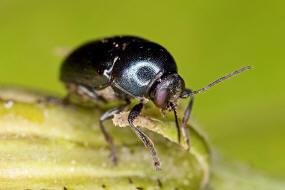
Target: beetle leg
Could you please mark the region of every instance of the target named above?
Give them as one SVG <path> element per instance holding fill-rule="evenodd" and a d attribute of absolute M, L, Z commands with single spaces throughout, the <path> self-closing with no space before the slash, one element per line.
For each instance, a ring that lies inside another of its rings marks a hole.
<path fill-rule="evenodd" d="M 61 104 L 62 102 L 62 100 L 56 97 L 50 96 L 44 96 L 40 98 L 36 101 L 39 103 L 47 102 L 53 104 Z"/>
<path fill-rule="evenodd" d="M 100 100 L 104 103 L 107 103 L 107 100 L 103 97 L 98 94 L 95 89 L 78 84 L 72 83 L 65 83 L 66 88 L 68 89 L 68 93 L 66 97 L 64 98 L 63 103 L 67 104 L 70 102 L 70 98 L 73 94 L 77 96 L 82 100 L 85 101 L 89 101 Z"/>
<path fill-rule="evenodd" d="M 175 120 L 177 132 L 177 137 L 179 145 L 180 143 L 181 135 L 179 123 L 177 115 L 176 108 L 174 107 L 173 109 Z"/>
<path fill-rule="evenodd" d="M 192 108 L 194 100 L 194 96 L 191 93 L 193 92 L 189 89 L 185 89 L 185 90 L 181 96 L 181 98 L 186 98 L 190 96 L 190 98 L 191 98 L 189 103 L 184 114 L 184 116 L 182 120 L 182 127 L 185 138 L 186 143 L 187 145 L 187 149 L 190 150 L 190 139 L 189 132 L 187 128 L 187 123 L 190 117 L 190 115 Z"/>
<path fill-rule="evenodd" d="M 81 85 L 79 85 L 77 86 L 78 90 L 90 97 L 94 99 L 96 99 L 102 101 L 103 103 L 107 103 L 107 100 L 103 97 L 99 95 L 96 91 L 96 90 L 91 89 Z"/>
<path fill-rule="evenodd" d="M 70 104 L 70 99 L 71 95 L 68 91 L 68 94 L 63 98 L 62 102 L 65 106 L 66 105 Z"/>
<path fill-rule="evenodd" d="M 140 114 L 143 107 L 143 103 L 138 103 L 140 104 L 135 105 L 130 112 L 128 116 L 128 121 L 132 130 L 135 132 L 138 137 L 142 140 L 145 145 L 145 146 L 149 148 L 153 158 L 154 164 L 154 165 L 158 171 L 160 168 L 160 163 L 158 158 L 157 155 L 156 151 L 152 142 L 150 138 L 148 137 L 136 127 L 134 126 L 133 122 L 136 117 Z"/>
<path fill-rule="evenodd" d="M 112 157 L 111 158 L 114 164 L 117 165 L 117 159 L 113 139 L 106 130 L 103 124 L 103 122 L 109 119 L 112 119 L 114 115 L 122 111 L 125 107 L 129 105 L 129 101 L 128 100 L 126 104 L 119 107 L 114 108 L 107 111 L 100 117 L 99 121 L 101 130 L 104 135 L 105 139 L 107 142 L 111 150 Z"/>

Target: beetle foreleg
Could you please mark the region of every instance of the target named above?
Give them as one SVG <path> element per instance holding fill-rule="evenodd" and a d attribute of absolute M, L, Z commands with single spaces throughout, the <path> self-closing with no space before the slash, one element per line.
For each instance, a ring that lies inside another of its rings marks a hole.
<path fill-rule="evenodd" d="M 180 144 L 181 135 L 180 128 L 177 115 L 176 108 L 175 107 L 171 108 L 173 109 L 175 119 L 177 132 L 178 143 Z"/>
<path fill-rule="evenodd" d="M 194 100 L 194 97 L 191 90 L 189 89 L 185 89 L 185 90 L 181 96 L 181 98 L 186 98 L 190 96 L 190 98 L 191 98 L 189 103 L 184 114 L 184 116 L 182 120 L 182 127 L 185 138 L 185 139 L 187 146 L 188 151 L 190 148 L 190 139 L 189 132 L 187 128 L 187 123 L 190 117 L 190 115 L 192 108 Z"/>
<path fill-rule="evenodd" d="M 101 116 L 99 121 L 101 130 L 104 135 L 105 139 L 107 142 L 111 150 L 112 157 L 111 158 L 114 164 L 117 165 L 117 159 L 113 139 L 106 130 L 103 124 L 103 122 L 109 119 L 112 119 L 114 115 L 122 111 L 125 107 L 129 105 L 129 101 L 128 100 L 126 104 L 119 107 L 114 108 L 107 111 Z"/>
<path fill-rule="evenodd" d="M 160 162 L 157 156 L 157 154 L 153 144 L 150 138 L 148 137 L 136 127 L 134 126 L 133 122 L 136 117 L 140 114 L 143 107 L 143 103 L 138 103 L 140 104 L 135 105 L 130 112 L 128 117 L 128 121 L 132 129 L 143 142 L 145 145 L 145 146 L 149 148 L 153 158 L 154 164 L 154 165 L 158 171 L 160 168 Z"/>

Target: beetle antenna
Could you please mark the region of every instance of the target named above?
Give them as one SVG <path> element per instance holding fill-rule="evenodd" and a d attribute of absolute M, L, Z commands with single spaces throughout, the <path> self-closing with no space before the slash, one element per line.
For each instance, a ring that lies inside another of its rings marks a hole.
<path fill-rule="evenodd" d="M 197 94 L 204 91 L 217 84 L 227 79 L 240 73 L 246 70 L 252 69 L 251 68 L 251 66 L 247 66 L 245 67 L 240 69 L 231 73 L 231 74 L 226 75 L 216 80 L 203 88 L 200 89 L 196 91 L 191 92 L 192 95 Z"/>

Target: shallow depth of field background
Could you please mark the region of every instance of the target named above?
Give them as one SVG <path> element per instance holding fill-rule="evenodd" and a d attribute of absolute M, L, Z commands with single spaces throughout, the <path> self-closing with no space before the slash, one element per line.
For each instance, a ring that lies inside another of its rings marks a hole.
<path fill-rule="evenodd" d="M 73 48 L 87 41 L 98 38 L 120 34 L 128 34 L 143 37 L 154 41 L 162 45 L 171 52 L 177 63 L 180 75 L 185 79 L 187 86 L 195 90 L 200 88 L 219 77 L 247 65 L 252 65 L 253 69 L 229 80 L 201 94 L 197 95 L 193 114 L 194 120 L 207 135 L 214 149 L 227 159 L 243 163 L 268 175 L 281 179 L 285 179 L 285 88 L 284 84 L 285 60 L 284 46 L 285 42 L 285 24 L 284 1 L 249 0 L 207 0 L 199 1 L 195 0 L 181 1 L 134 1 L 128 0 L 114 1 L 72 1 L 0 0 L 0 84 L 22 86 L 36 89 L 63 96 L 66 91 L 58 80 L 59 68 L 63 58 L 55 55 L 57 50 L 63 48 Z"/>

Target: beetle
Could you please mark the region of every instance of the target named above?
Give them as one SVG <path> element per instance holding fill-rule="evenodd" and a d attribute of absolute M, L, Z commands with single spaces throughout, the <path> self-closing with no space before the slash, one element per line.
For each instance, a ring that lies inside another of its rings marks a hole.
<path fill-rule="evenodd" d="M 131 36 L 115 36 L 89 42 L 74 50 L 63 62 L 60 73 L 60 79 L 65 85 L 68 91 L 65 101 L 69 101 L 71 95 L 75 94 L 82 99 L 87 100 L 108 102 L 114 100 L 108 100 L 107 95 L 113 94 L 113 99 L 123 100 L 125 104 L 111 109 L 102 114 L 99 120 L 100 128 L 111 150 L 112 160 L 116 165 L 117 161 L 113 140 L 111 136 L 104 127 L 103 122 L 111 118 L 122 111 L 130 104 L 132 99 L 136 99 L 140 101 L 132 108 L 128 116 L 128 120 L 130 127 L 150 151 L 153 159 L 154 165 L 156 169 L 160 169 L 160 162 L 151 139 L 138 129 L 133 123 L 134 119 L 139 116 L 145 103 L 150 99 L 164 114 L 164 111 L 173 111 L 175 119 L 178 137 L 178 142 L 180 143 L 181 132 L 176 110 L 177 102 L 179 98 L 186 98 L 191 97 L 183 117 L 182 122 L 182 129 L 188 149 L 190 149 L 190 142 L 189 133 L 187 127 L 187 122 L 189 119 L 195 94 L 199 93 L 224 80 L 245 70 L 250 69 L 250 66 L 245 67 L 219 79 L 199 90 L 195 91 L 185 88 L 185 84 L 183 79 L 177 72 L 177 67 L 173 57 L 165 48 L 158 44 L 142 38 Z M 108 93 L 101 93 L 108 89 Z"/>

